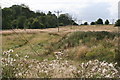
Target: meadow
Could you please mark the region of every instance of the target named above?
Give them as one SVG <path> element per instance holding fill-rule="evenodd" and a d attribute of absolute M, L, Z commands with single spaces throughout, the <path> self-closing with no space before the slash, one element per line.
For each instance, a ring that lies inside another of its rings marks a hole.
<path fill-rule="evenodd" d="M 60 32 L 57 32 L 57 28 L 43 29 L 30 29 L 22 30 L 18 29 L 14 30 L 5 30 L 1 32 L 2 34 L 2 52 L 3 72 L 3 77 L 6 78 L 8 77 L 13 78 L 45 78 L 43 77 L 52 78 L 120 78 L 120 70 L 119 65 L 120 55 L 118 55 L 118 43 L 119 39 L 118 34 L 118 28 L 117 28 L 112 25 L 106 25 L 108 26 L 102 25 L 95 25 L 93 26 L 70 26 L 60 27 Z"/>

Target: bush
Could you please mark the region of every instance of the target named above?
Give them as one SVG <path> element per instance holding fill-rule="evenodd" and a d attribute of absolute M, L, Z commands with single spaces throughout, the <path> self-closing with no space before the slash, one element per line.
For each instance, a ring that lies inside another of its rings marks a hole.
<path fill-rule="evenodd" d="M 100 17 L 96 22 L 96 24 L 103 24 L 103 21 Z"/>
<path fill-rule="evenodd" d="M 94 48 L 91 48 L 93 49 L 86 54 L 86 58 L 87 60 L 96 59 L 103 61 L 103 60 L 108 61 L 113 61 L 114 60 L 113 56 L 114 58 L 114 52 L 110 51 L 110 49 L 103 47 L 105 46 L 99 45 Z"/>
<path fill-rule="evenodd" d="M 109 25 L 109 20 L 106 20 L 105 23 L 105 25 Z"/>
<path fill-rule="evenodd" d="M 86 23 L 85 21 L 84 25 L 88 25 L 87 21 Z"/>
<path fill-rule="evenodd" d="M 91 22 L 91 25 L 95 25 L 95 22 Z"/>
<path fill-rule="evenodd" d="M 45 26 L 41 23 L 36 19 L 35 19 L 32 24 L 32 28 L 35 29 L 45 28 L 43 27 Z"/>
<path fill-rule="evenodd" d="M 115 26 L 120 26 L 120 19 L 116 21 L 118 22 L 115 23 Z"/>
<path fill-rule="evenodd" d="M 91 39 L 95 38 L 97 41 L 102 40 L 105 38 L 111 39 L 115 39 L 114 38 L 116 34 L 115 33 L 105 32 L 106 31 L 98 32 L 83 32 L 77 31 L 79 32 L 75 32 L 67 36 L 66 36 L 60 40 L 58 40 L 60 41 L 54 44 L 55 49 L 62 49 L 60 48 L 65 49 L 71 47 L 79 46 L 81 44 L 91 43 L 93 40 Z"/>

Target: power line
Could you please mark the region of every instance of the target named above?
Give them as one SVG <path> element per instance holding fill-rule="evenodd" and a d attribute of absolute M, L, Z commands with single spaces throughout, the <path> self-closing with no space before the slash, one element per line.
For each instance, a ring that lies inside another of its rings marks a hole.
<path fill-rule="evenodd" d="M 82 25 L 83 20 L 78 20 L 78 24 L 80 21 L 80 25 Z"/>
<path fill-rule="evenodd" d="M 53 12 L 57 13 L 57 19 L 58 31 L 59 33 L 59 14 L 63 11 L 55 11 Z"/>
<path fill-rule="evenodd" d="M 112 24 L 116 23 L 115 22 L 115 19 L 112 19 Z"/>

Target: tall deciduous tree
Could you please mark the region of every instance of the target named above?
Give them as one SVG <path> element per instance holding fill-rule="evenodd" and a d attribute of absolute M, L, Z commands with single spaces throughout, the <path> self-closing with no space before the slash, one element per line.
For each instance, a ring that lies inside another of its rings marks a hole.
<path fill-rule="evenodd" d="M 57 16 L 55 14 L 51 14 L 53 13 L 49 11 L 46 15 L 45 13 L 39 11 L 35 12 L 30 10 L 29 7 L 23 4 L 21 5 L 14 5 L 8 8 L 3 8 L 2 11 L 3 15 L 2 16 L 2 25 L 3 23 L 2 28 L 4 29 L 19 28 L 21 29 L 26 28 L 38 28 L 36 29 L 41 28 L 53 28 L 57 27 Z M 62 14 L 59 18 L 60 23 L 61 23 L 64 25 L 62 26 L 71 24 L 72 21 L 75 25 L 76 24 L 75 21 L 72 20 L 71 22 L 71 20 L 66 14 Z"/>
<path fill-rule="evenodd" d="M 41 23 L 39 21 L 37 18 L 35 18 L 32 24 L 32 28 L 35 29 L 39 29 L 44 27 L 45 26 Z"/>
<path fill-rule="evenodd" d="M 18 19 L 18 28 L 22 28 L 21 29 L 25 28 L 24 23 L 25 25 L 26 17 L 24 16 L 20 16 Z"/>
<path fill-rule="evenodd" d="M 61 14 L 59 18 L 59 23 L 65 25 L 63 26 L 70 25 L 72 24 L 70 23 L 74 20 L 70 19 L 72 18 L 70 17 L 66 14 Z"/>
<path fill-rule="evenodd" d="M 96 24 L 101 25 L 103 24 L 103 21 L 100 17 L 96 22 Z"/>

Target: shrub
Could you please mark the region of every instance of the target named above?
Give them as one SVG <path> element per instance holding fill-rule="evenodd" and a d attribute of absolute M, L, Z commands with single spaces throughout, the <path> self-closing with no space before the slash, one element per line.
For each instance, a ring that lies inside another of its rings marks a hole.
<path fill-rule="evenodd" d="M 96 24 L 103 24 L 103 21 L 100 17 L 96 22 Z"/>
<path fill-rule="evenodd" d="M 86 23 L 85 21 L 84 25 L 88 25 L 87 21 Z"/>
<path fill-rule="evenodd" d="M 105 23 L 105 25 L 108 25 L 109 24 L 109 20 L 106 20 Z"/>
<path fill-rule="evenodd" d="M 120 20 L 119 18 L 115 24 L 115 26 L 120 26 Z"/>
<path fill-rule="evenodd" d="M 95 25 L 95 22 L 91 22 L 91 25 Z"/>
<path fill-rule="evenodd" d="M 71 47 L 79 46 L 81 44 L 91 43 L 93 40 L 94 37 L 97 41 L 102 40 L 105 38 L 111 39 L 115 39 L 114 38 L 116 34 L 117 33 L 104 32 L 106 31 L 98 32 L 83 32 L 77 31 L 79 32 L 75 32 L 68 35 L 63 38 L 56 43 L 54 45 L 55 49 L 65 49 Z"/>
<path fill-rule="evenodd" d="M 101 60 L 104 61 L 102 60 L 109 61 L 113 61 L 114 60 L 113 56 L 114 58 L 114 52 L 110 51 L 110 49 L 103 47 L 105 46 L 100 45 L 96 46 L 94 49 L 94 47 L 90 50 L 92 51 L 89 51 L 86 55 L 86 59 L 91 60 L 92 59 L 96 59 Z"/>

